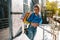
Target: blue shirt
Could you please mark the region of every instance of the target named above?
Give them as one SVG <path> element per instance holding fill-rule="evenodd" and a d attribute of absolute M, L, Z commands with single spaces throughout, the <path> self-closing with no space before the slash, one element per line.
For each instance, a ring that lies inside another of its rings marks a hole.
<path fill-rule="evenodd" d="M 36 13 L 32 13 L 28 19 L 26 20 L 29 22 L 35 23 L 42 24 L 42 20 L 41 16 L 37 15 L 34 14 Z"/>

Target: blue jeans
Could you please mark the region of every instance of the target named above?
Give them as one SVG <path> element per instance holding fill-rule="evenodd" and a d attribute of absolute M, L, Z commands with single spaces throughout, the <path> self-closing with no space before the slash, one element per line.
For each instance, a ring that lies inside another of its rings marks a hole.
<path fill-rule="evenodd" d="M 30 40 L 33 40 L 36 33 L 36 28 L 30 25 L 29 24 L 28 31 L 27 36 L 28 36 Z"/>

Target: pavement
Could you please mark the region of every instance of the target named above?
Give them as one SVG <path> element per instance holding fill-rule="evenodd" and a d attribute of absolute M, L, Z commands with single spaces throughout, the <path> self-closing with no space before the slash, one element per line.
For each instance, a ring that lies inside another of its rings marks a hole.
<path fill-rule="evenodd" d="M 8 40 L 9 36 L 9 29 L 7 28 L 2 28 L 4 29 L 0 29 L 0 40 Z"/>

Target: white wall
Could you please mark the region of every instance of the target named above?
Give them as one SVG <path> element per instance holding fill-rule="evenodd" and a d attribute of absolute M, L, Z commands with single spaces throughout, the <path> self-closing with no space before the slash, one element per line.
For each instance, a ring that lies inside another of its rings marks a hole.
<path fill-rule="evenodd" d="M 23 12 L 23 0 L 12 0 L 12 12 Z"/>
<path fill-rule="evenodd" d="M 20 20 L 22 19 L 20 19 L 22 15 L 23 14 L 12 14 L 12 27 L 13 31 L 13 35 L 14 37 L 20 28 L 21 26 L 21 21 Z"/>

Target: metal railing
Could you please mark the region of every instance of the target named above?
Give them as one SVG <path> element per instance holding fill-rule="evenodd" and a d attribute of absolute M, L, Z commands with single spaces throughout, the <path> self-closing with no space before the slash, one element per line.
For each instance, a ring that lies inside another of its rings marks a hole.
<path fill-rule="evenodd" d="M 60 30 L 60 23 L 59 23 L 53 19 L 51 18 L 50 17 L 49 22 L 50 24 L 54 24 L 56 26 L 52 27 L 55 28 L 53 29 L 58 28 L 57 30 Z"/>
<path fill-rule="evenodd" d="M 4 18 L 0 19 L 1 20 L 5 20 L 9 18 Z"/>
<path fill-rule="evenodd" d="M 1 19 L 0 20 L 0 28 L 8 27 L 8 18 L 3 18 Z"/>
<path fill-rule="evenodd" d="M 50 25 L 54 26 L 51 24 L 42 24 L 38 27 L 40 28 L 43 29 L 43 40 L 45 40 L 44 37 L 45 39 L 44 35 L 44 31 L 48 32 L 49 34 L 53 35 L 54 38 L 52 40 L 54 39 L 55 40 L 56 40 L 56 35 L 53 33 L 44 28 L 45 25 L 46 26 L 47 25 L 52 26 Z M 20 29 L 22 28 L 18 29 L 20 30 L 20 32 L 17 33 L 19 34 L 15 37 L 14 38 L 18 37 L 18 35 L 19 37 L 22 32 L 21 31 Z M 40 26 L 41 26 L 41 27 L 40 27 Z M 43 27 L 42 27 L 42 26 L 43 26 Z"/>
<path fill-rule="evenodd" d="M 44 35 L 44 31 L 45 31 L 53 35 L 54 36 L 54 40 L 56 40 L 56 35 L 53 33 L 49 31 L 42 27 L 41 27 L 39 28 L 43 29 L 43 37 Z M 42 24 L 42 26 L 44 25 L 45 26 L 50 24 Z M 52 25 L 51 23 L 50 25 Z M 43 39 L 44 40 L 44 36 Z"/>

